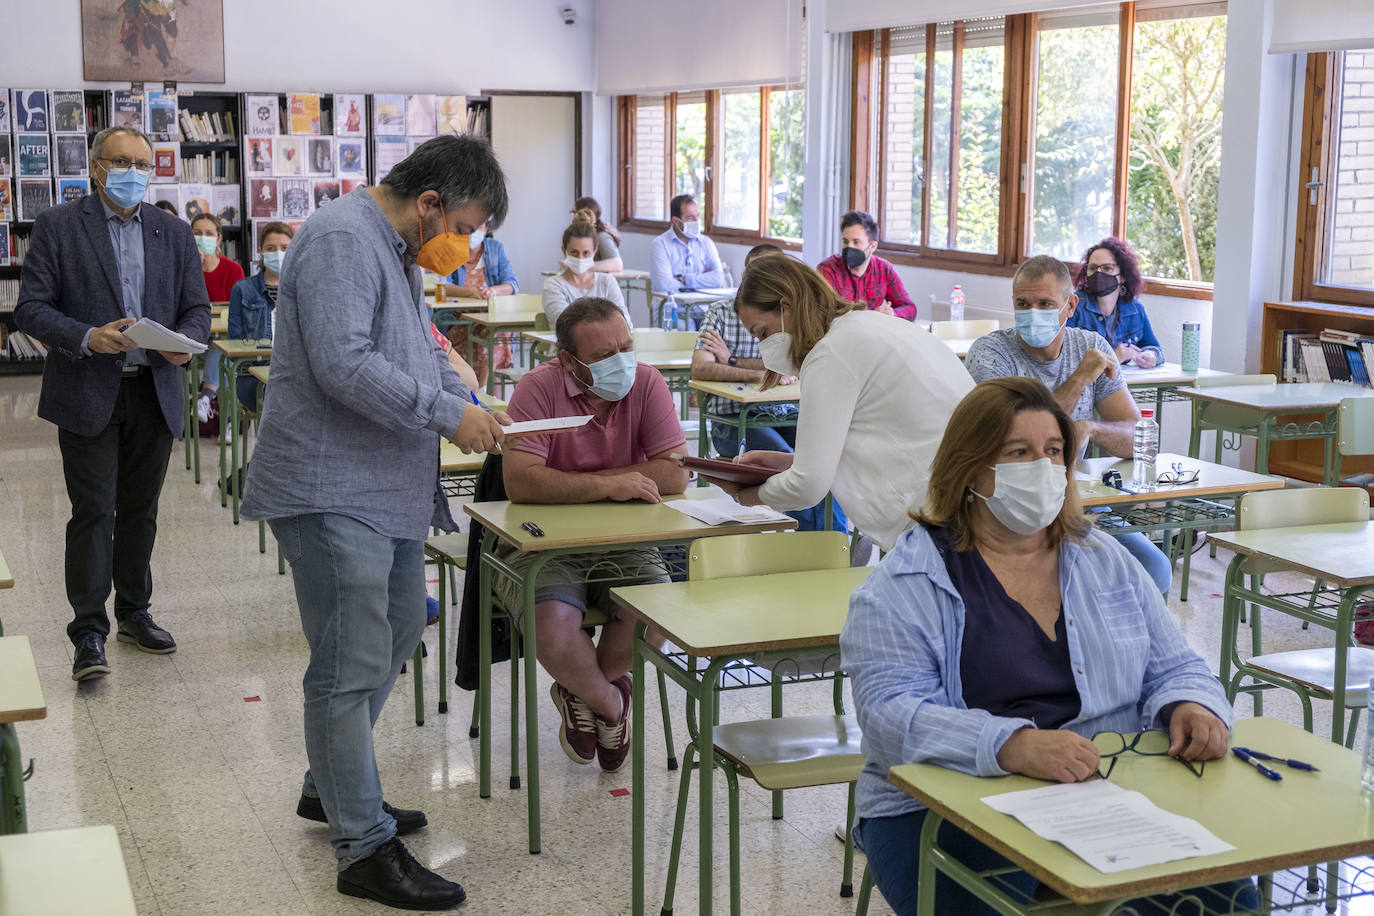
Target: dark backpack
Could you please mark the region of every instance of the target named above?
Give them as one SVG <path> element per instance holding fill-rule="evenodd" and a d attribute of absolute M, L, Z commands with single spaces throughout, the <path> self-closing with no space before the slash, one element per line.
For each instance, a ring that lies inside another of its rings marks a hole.
<path fill-rule="evenodd" d="M 477 690 L 479 686 L 479 597 L 481 545 L 485 532 L 484 526 L 474 520 L 471 525 L 467 555 L 467 573 L 464 580 L 455 659 L 455 685 L 466 690 Z M 507 499 L 503 478 L 501 455 L 488 455 L 474 483 L 473 502 L 501 501 Z M 493 617 L 491 624 L 491 661 L 493 665 L 511 659 L 511 621 L 506 617 Z"/>

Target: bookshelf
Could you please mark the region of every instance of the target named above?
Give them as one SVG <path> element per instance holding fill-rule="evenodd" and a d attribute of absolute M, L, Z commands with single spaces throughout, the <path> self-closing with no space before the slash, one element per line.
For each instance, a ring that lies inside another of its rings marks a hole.
<path fill-rule="evenodd" d="M 1318 333 L 1327 328 L 1347 330 L 1374 338 L 1374 308 L 1343 306 L 1314 302 L 1265 302 L 1263 309 L 1261 335 L 1261 372 L 1280 375 L 1283 331 L 1297 329 Z M 1310 481 L 1321 481 L 1323 445 L 1317 440 L 1274 441 L 1270 447 L 1270 472 Z M 1374 457 L 1359 456 L 1342 459 L 1341 476 L 1357 473 L 1374 473 Z M 1295 418 L 1300 422 L 1318 419 L 1315 415 Z"/>

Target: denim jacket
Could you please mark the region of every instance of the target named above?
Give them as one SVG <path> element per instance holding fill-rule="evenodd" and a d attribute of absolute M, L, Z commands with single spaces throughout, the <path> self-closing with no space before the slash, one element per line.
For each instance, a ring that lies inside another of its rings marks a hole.
<path fill-rule="evenodd" d="M 1157 364 L 1165 361 L 1162 348 L 1154 333 L 1144 306 L 1136 299 L 1129 301 L 1119 301 L 1111 319 L 1103 315 L 1094 296 L 1079 289 L 1077 307 L 1067 326 L 1096 331 L 1114 348 L 1119 344 L 1129 344 L 1146 351 L 1153 351 Z"/>
<path fill-rule="evenodd" d="M 240 281 L 232 288 L 228 313 L 228 339 L 267 340 L 272 338 L 271 314 L 274 307 L 266 294 L 265 272 L 259 272 Z"/>
<path fill-rule="evenodd" d="M 1035 726 L 1030 719 L 1002 717 L 965 705 L 960 677 L 966 605 L 953 585 L 932 535 L 920 525 L 906 532 L 853 598 L 841 638 L 842 665 L 851 679 L 866 763 L 856 789 L 857 814 L 862 818 L 897 816 L 922 807 L 886 779 L 892 765 L 928 762 L 978 776 L 1006 775 L 996 759 L 1001 746 L 1016 729 Z M 1060 549 L 1059 577 L 1070 659 L 1081 702 L 1080 714 L 1063 728 L 1087 737 L 1104 730 L 1128 732 L 1161 727 L 1161 709 L 1180 700 L 1200 703 L 1231 727 L 1231 704 L 1205 661 L 1189 646 L 1142 566 L 1113 539 L 1093 529 L 1084 543 L 1063 542 Z"/>
<path fill-rule="evenodd" d="M 510 261 L 505 252 L 503 244 L 495 238 L 485 237 L 482 244 L 482 261 L 486 286 L 496 286 L 509 283 L 512 288 L 512 294 L 519 292 L 519 283 Z M 466 265 L 455 270 L 448 278 L 448 282 L 459 286 L 464 285 L 466 276 Z"/>

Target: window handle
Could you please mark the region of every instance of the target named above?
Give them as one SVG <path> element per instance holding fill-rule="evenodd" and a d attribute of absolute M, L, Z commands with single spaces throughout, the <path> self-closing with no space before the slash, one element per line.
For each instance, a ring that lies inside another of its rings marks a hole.
<path fill-rule="evenodd" d="M 1319 179 L 1320 169 L 1316 166 L 1311 167 L 1311 180 L 1303 185 L 1309 192 L 1309 205 L 1316 205 L 1319 190 L 1325 187 L 1325 183 Z"/>

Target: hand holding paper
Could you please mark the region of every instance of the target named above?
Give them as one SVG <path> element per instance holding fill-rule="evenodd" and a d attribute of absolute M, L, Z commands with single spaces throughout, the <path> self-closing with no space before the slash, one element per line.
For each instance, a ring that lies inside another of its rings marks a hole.
<path fill-rule="evenodd" d="M 196 354 L 206 352 L 207 345 L 194 340 L 181 333 L 169 329 L 154 320 L 145 317 L 137 320 L 123 329 L 123 336 L 134 342 L 136 346 L 165 353 Z M 91 337 L 94 344 L 95 334 Z"/>

